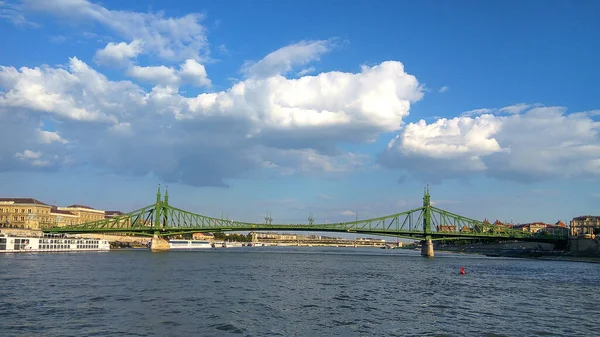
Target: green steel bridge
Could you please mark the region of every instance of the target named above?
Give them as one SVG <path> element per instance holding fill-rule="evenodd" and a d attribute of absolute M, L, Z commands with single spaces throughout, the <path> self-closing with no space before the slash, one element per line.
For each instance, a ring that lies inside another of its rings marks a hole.
<path fill-rule="evenodd" d="M 462 216 L 431 205 L 431 199 L 428 186 L 425 190 L 422 207 L 382 217 L 346 222 L 315 224 L 310 218 L 308 224 L 271 224 L 269 218 L 263 223 L 243 222 L 210 217 L 186 211 L 170 205 L 167 191 L 162 199 L 159 185 L 155 203 L 126 214 L 92 222 L 69 226 L 44 228 L 44 232 L 57 234 L 96 233 L 102 234 L 121 233 L 162 237 L 191 233 L 207 232 L 244 231 L 289 231 L 338 232 L 375 235 L 424 240 L 473 239 L 491 239 L 548 242 L 559 244 L 567 241 L 567 233 L 547 233 L 535 234 L 505 226 L 500 226 Z"/>

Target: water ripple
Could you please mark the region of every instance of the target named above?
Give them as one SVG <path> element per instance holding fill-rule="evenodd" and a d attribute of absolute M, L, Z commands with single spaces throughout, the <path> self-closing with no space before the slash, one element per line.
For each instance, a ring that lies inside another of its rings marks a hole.
<path fill-rule="evenodd" d="M 516 259 L 500 259 L 444 254 L 432 260 L 422 258 L 412 251 L 344 248 L 251 247 L 236 249 L 151 254 L 145 251 L 120 251 L 108 253 L 0 255 L 0 270 L 9 272 L 0 273 L 0 336 L 168 336 L 172 335 L 209 336 L 237 335 L 248 336 L 462 336 L 600 336 L 596 319 L 600 314 L 598 303 L 600 271 L 597 265 L 556 261 L 539 261 Z M 467 276 L 457 275 L 460 266 L 467 270 Z"/>

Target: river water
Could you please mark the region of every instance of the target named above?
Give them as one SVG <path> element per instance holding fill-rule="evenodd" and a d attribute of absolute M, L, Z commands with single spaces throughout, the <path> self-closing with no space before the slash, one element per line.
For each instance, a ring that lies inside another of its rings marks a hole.
<path fill-rule="evenodd" d="M 436 252 L 435 259 L 422 258 L 417 251 L 367 248 L 269 247 L 245 247 L 183 252 L 151 253 L 145 250 L 124 250 L 104 252 L 1 254 L 0 259 L 0 336 L 313 336 L 600 336 L 600 264 L 485 257 Z M 468 275 L 459 276 L 459 268 L 464 267 Z"/>

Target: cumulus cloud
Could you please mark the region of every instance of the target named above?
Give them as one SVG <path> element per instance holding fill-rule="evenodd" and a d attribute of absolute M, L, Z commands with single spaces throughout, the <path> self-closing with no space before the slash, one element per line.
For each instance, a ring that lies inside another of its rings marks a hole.
<path fill-rule="evenodd" d="M 204 66 L 192 59 L 189 59 L 180 65 L 179 71 L 172 67 L 160 66 L 146 66 L 148 67 L 134 66 L 128 70 L 127 74 L 132 77 L 143 82 L 165 86 L 178 86 L 182 84 L 191 84 L 199 87 L 210 86 L 211 82 L 208 76 Z"/>
<path fill-rule="evenodd" d="M 54 142 L 58 142 L 63 144 L 67 144 L 69 142 L 63 138 L 56 132 L 49 131 L 43 130 L 38 130 L 38 134 L 40 142 L 43 144 L 50 144 Z"/>
<path fill-rule="evenodd" d="M 590 113 L 567 114 L 565 107 L 550 107 L 538 106 L 526 110 L 529 105 L 515 105 L 507 108 L 486 110 L 510 113 L 507 115 L 499 115 L 491 113 L 477 114 L 466 114 L 450 119 L 441 119 L 429 124 L 423 120 L 406 125 L 399 135 L 389 143 L 388 147 L 380 157 L 380 162 L 387 167 L 404 169 L 421 178 L 435 180 L 449 178 L 458 178 L 478 173 L 498 178 L 522 181 L 529 181 L 557 177 L 585 176 L 590 177 L 600 177 L 600 123 L 593 120 Z"/>
<path fill-rule="evenodd" d="M 21 161 L 27 162 L 31 165 L 35 167 L 42 167 L 49 166 L 50 162 L 46 160 L 42 160 L 42 152 L 37 152 L 29 150 L 25 150 L 21 153 L 16 153 L 15 156 L 17 158 Z"/>
<path fill-rule="evenodd" d="M 304 65 L 310 62 L 318 60 L 320 56 L 332 50 L 335 46 L 333 38 L 328 40 L 308 41 L 302 41 L 279 49 L 269 54 L 257 63 L 247 62 L 241 70 L 249 77 L 268 77 L 276 75 L 284 75 L 293 70 L 295 66 Z M 298 74 L 301 76 L 305 74 Z"/>
<path fill-rule="evenodd" d="M 119 104 L 109 100 L 123 94 L 118 91 L 138 88 L 134 84 L 127 82 L 112 82 L 115 83 L 107 87 L 108 79 L 77 58 L 71 58 L 69 64 L 69 70 L 45 66 L 32 68 L 25 67 L 18 69 L 12 67 L 0 66 L 0 87 L 7 91 L 0 91 L 0 107 L 26 110 L 32 112 L 49 113 L 61 118 L 85 121 L 95 121 L 111 123 L 117 121 L 110 111 L 114 104 Z"/>
<path fill-rule="evenodd" d="M 143 41 L 144 45 L 143 52 L 147 52 L 162 59 L 170 61 L 182 61 L 188 59 L 199 61 L 208 58 L 209 48 L 205 27 L 200 24 L 204 16 L 198 13 L 193 13 L 180 17 L 165 17 L 162 12 L 154 13 L 143 13 L 128 11 L 110 10 L 98 4 L 85 0 L 51 1 L 23 0 L 23 5 L 12 9 L 11 17 L 18 18 L 16 14 L 22 15 L 29 12 L 39 12 L 51 14 L 61 18 L 66 18 L 72 24 L 93 22 L 104 26 L 121 38 L 131 42 Z M 126 50 L 125 42 L 110 47 L 110 44 L 105 47 L 104 53 L 108 55 L 125 55 L 117 53 L 117 49 Z"/>
<path fill-rule="evenodd" d="M 161 68 L 162 73 L 148 79 L 160 83 L 148 91 L 129 81 L 112 81 L 77 58 L 71 58 L 67 68 L 46 66 L 31 68 L 0 67 L 0 139 L 17 135 L 23 142 L 0 141 L 0 170 L 15 169 L 41 169 L 30 161 L 20 160 L 13 155 L 27 150 L 41 153 L 39 160 L 46 162 L 45 168 L 56 169 L 67 166 L 86 164 L 117 173 L 139 175 L 154 174 L 166 180 L 201 186 L 225 186 L 228 178 L 240 177 L 259 169 L 265 169 L 282 174 L 338 174 L 364 167 L 369 160 L 367 156 L 340 150 L 340 143 L 372 141 L 383 132 L 398 131 L 412 104 L 423 97 L 422 87 L 414 76 L 406 73 L 401 62 L 389 61 L 370 67 L 364 66 L 356 73 L 332 72 L 292 79 L 280 75 L 251 77 L 236 83 L 227 90 L 186 97 L 171 83 L 209 84 L 202 66 L 191 58 L 183 62 L 177 71 Z M 55 131 L 40 132 L 40 125 L 47 119 L 54 119 Z"/>
<path fill-rule="evenodd" d="M 23 153 L 17 153 L 14 155 L 18 158 L 25 159 L 39 159 L 41 156 L 41 152 L 36 152 L 29 150 L 24 150 Z"/>
<path fill-rule="evenodd" d="M 443 86 L 439 89 L 439 93 L 443 93 L 447 91 L 449 88 L 448 86 Z"/>
<path fill-rule="evenodd" d="M 117 66 L 127 66 L 131 64 L 131 59 L 137 57 L 142 52 L 143 44 L 142 40 L 135 40 L 130 43 L 121 42 L 117 44 L 109 42 L 104 49 L 98 50 L 95 55 L 94 60 L 97 64 L 114 67 Z"/>

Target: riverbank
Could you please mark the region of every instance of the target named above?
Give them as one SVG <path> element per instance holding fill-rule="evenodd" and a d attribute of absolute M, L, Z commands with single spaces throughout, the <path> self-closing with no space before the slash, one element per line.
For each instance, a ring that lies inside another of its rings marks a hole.
<path fill-rule="evenodd" d="M 503 243 L 459 245 L 442 245 L 435 247 L 435 251 L 442 251 L 458 253 L 486 255 L 492 257 L 501 257 L 522 258 L 544 260 L 569 261 L 576 262 L 600 263 L 600 254 L 588 253 L 582 253 L 558 250 L 554 250 L 552 244 L 545 243 L 523 242 L 516 242 L 512 243 Z"/>

